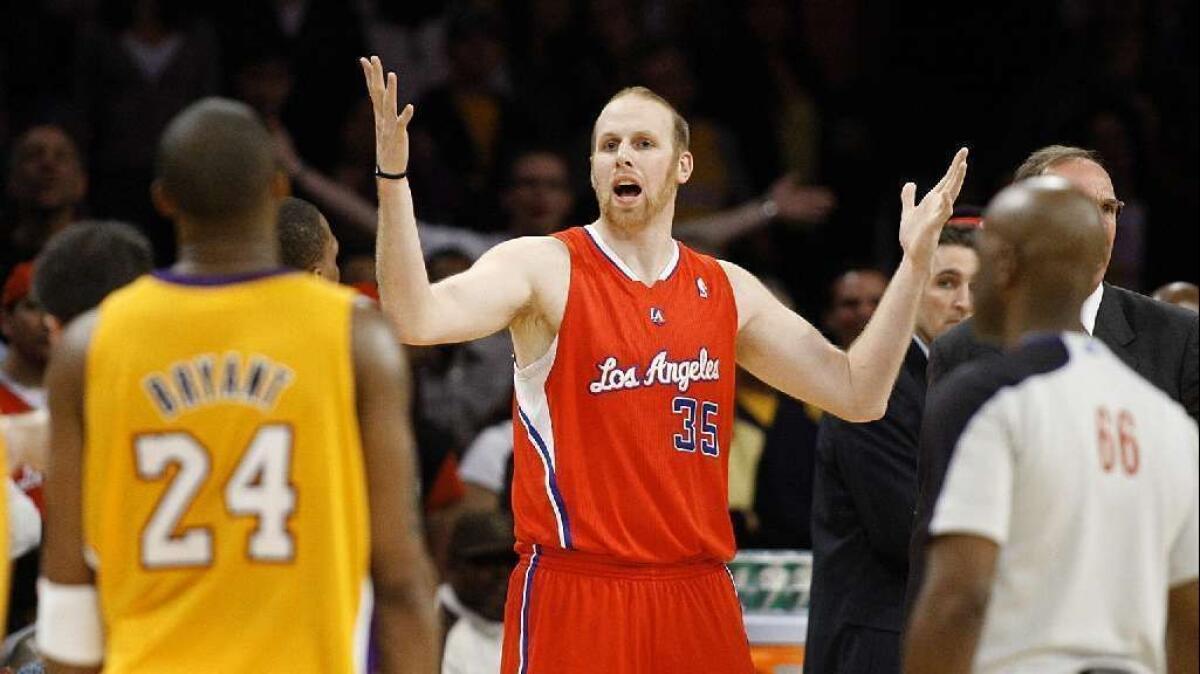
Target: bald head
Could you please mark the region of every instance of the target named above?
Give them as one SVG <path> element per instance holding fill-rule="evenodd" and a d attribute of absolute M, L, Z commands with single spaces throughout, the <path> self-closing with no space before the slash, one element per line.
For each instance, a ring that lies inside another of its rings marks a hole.
<path fill-rule="evenodd" d="M 1107 239 L 1100 213 L 1093 200 L 1060 176 L 1046 175 L 1023 180 L 1003 190 L 993 199 L 984 216 L 985 225 L 980 242 L 980 271 L 976 281 L 977 320 L 982 331 L 999 336 L 1007 318 L 1010 323 L 1015 315 L 1028 320 L 1030 312 L 1040 314 L 1034 321 L 1036 326 L 1016 326 L 1027 328 L 1047 328 L 1045 319 L 1056 318 L 1068 326 L 1078 325 L 1080 305 L 1093 289 L 1095 269 L 1104 264 L 1107 253 Z"/>
<path fill-rule="evenodd" d="M 271 186 L 277 171 L 269 132 L 248 106 L 231 100 L 216 98 L 206 98 L 189 106 L 175 117 L 164 132 L 159 143 L 156 170 L 156 187 L 171 204 L 168 215 L 181 215 L 205 221 L 220 221 L 239 217 L 264 207 L 271 195 Z"/>
<path fill-rule="evenodd" d="M 1200 310 L 1200 289 L 1194 284 L 1186 282 L 1173 282 L 1158 288 L 1153 294 L 1154 299 L 1188 309 L 1194 312 Z"/>

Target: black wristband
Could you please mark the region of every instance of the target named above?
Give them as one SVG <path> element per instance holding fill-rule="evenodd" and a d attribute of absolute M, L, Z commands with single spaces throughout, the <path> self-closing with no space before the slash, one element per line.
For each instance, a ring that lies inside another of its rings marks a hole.
<path fill-rule="evenodd" d="M 406 178 L 407 174 L 407 170 L 399 173 L 386 173 L 377 165 L 376 165 L 374 174 L 376 177 L 393 180 L 398 180 Z"/>

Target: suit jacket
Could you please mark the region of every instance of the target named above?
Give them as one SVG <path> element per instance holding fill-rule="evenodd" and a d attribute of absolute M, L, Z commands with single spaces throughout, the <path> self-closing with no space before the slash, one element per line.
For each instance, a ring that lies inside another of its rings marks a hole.
<path fill-rule="evenodd" d="M 829 415 L 822 420 L 817 443 L 812 525 L 814 564 L 805 663 L 806 671 L 823 674 L 837 672 L 898 672 L 909 545 L 915 499 L 919 431 L 926 390 L 926 357 L 915 341 L 910 346 L 882 419 L 868 423 L 850 423 Z"/>
<path fill-rule="evenodd" d="M 772 426 L 764 429 L 766 436 L 756 473 L 754 509 L 759 521 L 758 533 L 752 542 L 757 547 L 772 549 L 812 549 L 812 541 L 810 531 L 815 447 L 819 424 L 810 415 L 804 404 L 785 395 L 780 395 L 778 408 Z M 747 413 L 744 418 L 753 419 Z"/>
<path fill-rule="evenodd" d="M 1093 332 L 1116 355 L 1140 375 L 1182 404 L 1194 420 L 1200 406 L 1200 351 L 1198 347 L 1200 320 L 1197 314 L 1106 283 L 1104 289 Z M 925 547 L 928 527 L 951 457 L 921 453 L 918 480 L 917 519 L 910 550 L 910 570 L 908 607 L 913 603 L 923 575 Z M 936 339 L 931 348 L 928 378 L 931 387 L 959 365 L 974 359 L 999 355 L 999 347 L 977 341 L 969 319 Z"/>
<path fill-rule="evenodd" d="M 1093 334 L 1135 371 L 1181 404 L 1195 420 L 1200 412 L 1200 351 L 1198 347 L 1200 320 L 1197 314 L 1106 283 L 1099 308 Z M 976 340 L 971 321 L 967 320 L 933 342 L 927 376 L 931 387 L 943 377 L 961 364 L 985 355 L 1000 353 L 999 347 Z"/>

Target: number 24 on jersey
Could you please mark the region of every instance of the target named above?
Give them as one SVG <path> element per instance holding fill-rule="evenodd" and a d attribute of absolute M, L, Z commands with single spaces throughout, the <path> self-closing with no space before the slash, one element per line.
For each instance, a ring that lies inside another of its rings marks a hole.
<path fill-rule="evenodd" d="M 139 435 L 134 442 L 137 474 L 141 479 L 151 481 L 163 479 L 172 465 L 178 469 L 142 531 L 140 539 L 140 557 L 144 568 L 153 569 L 209 566 L 213 561 L 213 527 L 193 526 L 176 534 L 179 523 L 210 476 L 211 460 L 208 450 L 191 434 L 184 432 Z M 284 424 L 267 424 L 259 428 L 225 486 L 223 496 L 226 508 L 231 515 L 257 517 L 257 526 L 248 538 L 246 554 L 253 561 L 271 563 L 290 562 L 294 557 L 296 544 L 286 525 L 296 506 L 296 492 L 289 479 L 293 439 L 291 426 Z"/>

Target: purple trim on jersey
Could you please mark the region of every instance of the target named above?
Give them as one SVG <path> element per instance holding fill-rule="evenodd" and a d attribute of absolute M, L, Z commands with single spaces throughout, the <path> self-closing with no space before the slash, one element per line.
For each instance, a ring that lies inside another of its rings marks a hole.
<path fill-rule="evenodd" d="M 600 254 L 612 264 L 621 275 L 623 277 L 629 280 L 636 280 L 634 279 L 629 279 L 629 275 L 618 261 L 613 259 L 604 249 L 596 238 L 594 233 L 585 227 L 584 231 L 587 235 L 589 240 Z"/>
<path fill-rule="evenodd" d="M 588 238 L 595 247 L 597 251 L 611 263 L 623 277 L 633 282 L 642 283 L 639 279 L 629 277 L 631 272 L 627 272 L 622 263 L 615 259 L 607 252 L 601 244 L 599 239 L 599 235 L 587 227 L 583 227 L 584 231 Z M 676 246 L 674 256 L 674 264 L 670 271 L 665 277 L 657 278 L 654 283 L 664 282 L 670 280 L 679 269 L 683 253 L 680 244 L 676 241 Z"/>
<path fill-rule="evenodd" d="M 532 554 L 525 574 L 521 610 L 519 640 L 519 652 L 520 660 L 518 674 L 527 674 L 528 668 L 528 651 L 530 632 L 528 619 L 533 577 L 540 554 L 540 547 L 534 543 Z"/>
<path fill-rule="evenodd" d="M 553 461 L 542 437 L 522 409 L 518 406 L 518 413 L 521 420 L 541 457 L 547 472 L 547 482 L 554 509 L 561 519 L 562 535 L 561 545 L 565 549 L 572 549 L 572 538 L 567 510 L 557 483 L 556 473 L 553 465 Z"/>
<path fill-rule="evenodd" d="M 1039 330 L 1026 333 L 1019 338 L 1017 342 L 1017 348 L 1044 343 L 1060 342 L 1064 333 L 1056 331 L 1043 331 Z"/>
<path fill-rule="evenodd" d="M 274 268 L 234 274 L 216 275 L 201 275 L 183 274 L 166 269 L 155 270 L 151 273 L 155 278 L 168 283 L 187 286 L 199 286 L 204 287 L 230 285 L 296 272 L 294 269 L 283 267 Z"/>

